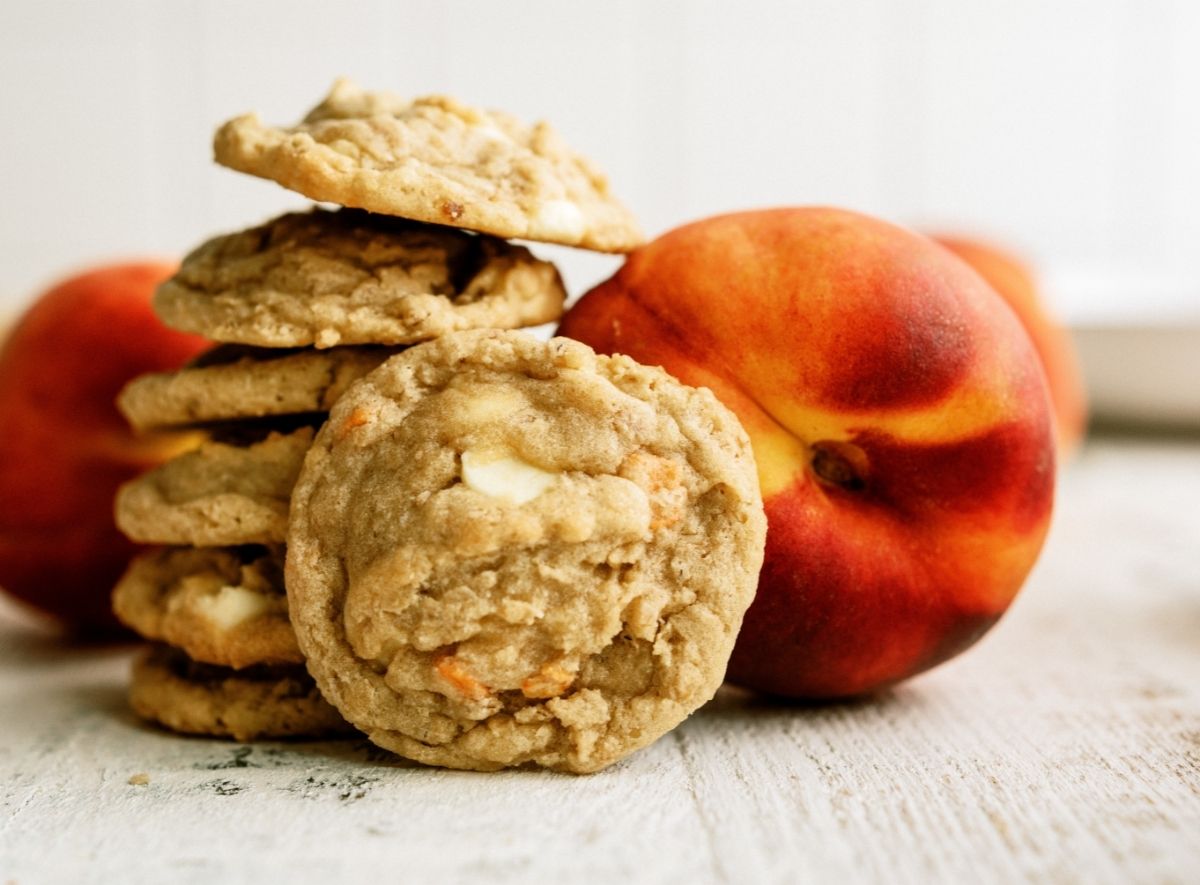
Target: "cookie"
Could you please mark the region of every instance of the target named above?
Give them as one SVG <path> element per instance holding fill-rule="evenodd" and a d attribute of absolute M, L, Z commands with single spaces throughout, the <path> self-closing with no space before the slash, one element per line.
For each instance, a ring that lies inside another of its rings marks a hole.
<path fill-rule="evenodd" d="M 303 667 L 256 667 L 240 671 L 196 663 L 179 651 L 165 646 L 150 646 L 134 660 L 129 698 L 136 715 L 181 733 L 227 737 L 240 741 L 279 738 L 315 738 L 350 733 L 354 731 L 322 697 Z"/>
<path fill-rule="evenodd" d="M 279 350 L 223 345 L 210 351 L 177 372 L 143 374 L 129 383 L 120 393 L 116 404 L 135 431 L 209 424 L 240 419 L 325 413 L 345 388 L 396 352 L 395 348 L 348 347 L 325 350 Z"/>
<path fill-rule="evenodd" d="M 285 571 L 291 618 L 310 670 L 325 696 L 377 744 L 421 762 L 481 771 L 528 764 L 575 772 L 595 771 L 658 738 L 710 698 L 720 684 L 744 611 L 752 600 L 762 560 L 766 526 L 750 443 L 738 421 L 709 391 L 685 387 L 660 369 L 644 367 L 625 357 L 600 357 L 583 344 L 560 338 L 545 342 L 514 332 L 466 332 L 416 346 L 373 371 L 339 401 L 310 449 L 294 491 Z"/>
<path fill-rule="evenodd" d="M 514 328 L 551 322 L 561 315 L 566 292 L 555 266 L 532 256 L 527 249 L 493 237 L 352 210 L 316 211 L 283 215 L 259 227 L 209 240 L 185 258 L 179 272 L 156 291 L 155 310 L 167 325 L 221 341 L 269 347 L 330 346 L 342 344 L 407 344 L 468 328 Z"/>
<path fill-rule="evenodd" d="M 215 161 L 230 168 L 268 179 L 314 200 L 493 234 L 500 237 L 536 240 L 611 252 L 628 252 L 644 241 L 633 215 L 610 194 L 605 177 L 587 160 L 570 149 L 546 122 L 527 126 L 506 113 L 474 109 L 447 97 L 436 96 L 407 100 L 388 93 L 363 91 L 344 78 L 336 82 L 328 96 L 295 127 L 266 126 L 252 113 L 225 123 L 214 136 Z"/>
<path fill-rule="evenodd" d="M 211 546 L 282 543 L 286 538 L 290 494 L 315 431 L 309 426 L 285 434 L 273 432 L 264 439 L 246 446 L 211 441 L 121 485 L 113 507 L 117 525 L 126 536 L 141 543 Z"/>
<path fill-rule="evenodd" d="M 165 548 L 148 551 L 135 557 L 113 591 L 113 608 L 119 619 L 146 639 L 159 640 L 184 651 L 194 661 L 237 669 L 258 665 L 304 664 L 289 620 L 283 581 L 283 554 L 281 548 L 243 548 Z"/>

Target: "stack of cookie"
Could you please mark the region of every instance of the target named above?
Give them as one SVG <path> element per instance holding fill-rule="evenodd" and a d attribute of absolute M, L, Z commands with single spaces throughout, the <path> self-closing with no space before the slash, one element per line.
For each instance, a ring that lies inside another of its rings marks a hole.
<path fill-rule="evenodd" d="M 348 728 L 309 678 L 289 618 L 282 573 L 291 493 L 314 434 L 343 390 L 406 346 L 466 328 L 525 328 L 558 318 L 566 296 L 557 269 L 507 238 L 523 238 L 620 253 L 637 246 L 641 238 L 632 216 L 609 195 L 604 178 L 542 123 L 529 127 L 505 114 L 475 110 L 441 97 L 406 101 L 342 82 L 295 128 L 269 128 L 252 115 L 231 120 L 215 136 L 216 160 L 227 167 L 273 180 L 313 200 L 341 206 L 285 215 L 256 228 L 213 239 L 196 249 L 158 293 L 155 307 L 168 326 L 213 338 L 215 347 L 179 372 L 145 376 L 128 385 L 118 404 L 136 430 L 193 427 L 205 433 L 199 447 L 130 482 L 115 502 L 118 526 L 133 540 L 158 546 L 135 560 L 114 591 L 114 609 L 123 621 L 154 644 L 136 662 L 130 698 L 137 713 L 179 731 L 230 736 L 239 739 L 326 735 Z"/>

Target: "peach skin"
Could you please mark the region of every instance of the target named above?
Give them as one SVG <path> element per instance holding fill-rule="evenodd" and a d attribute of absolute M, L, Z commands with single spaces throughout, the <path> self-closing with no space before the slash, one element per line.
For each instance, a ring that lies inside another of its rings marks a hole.
<path fill-rule="evenodd" d="M 975 272 L 924 236 L 860 214 L 829 208 L 788 208 L 725 215 L 682 226 L 631 254 L 617 274 L 585 295 L 564 318 L 558 333 L 665 368 L 686 383 L 709 387 L 739 415 L 753 442 L 769 525 L 765 565 L 730 664 L 728 678 L 736 684 L 782 696 L 816 698 L 852 696 L 887 686 L 954 656 L 977 640 L 1009 606 L 1040 552 L 1052 510 L 1055 462 L 1051 413 L 1042 371 L 1031 343 L 1012 312 Z"/>
<path fill-rule="evenodd" d="M 1008 302 L 1031 337 L 1045 371 L 1055 418 L 1056 436 L 1061 458 L 1068 458 L 1076 452 L 1085 434 L 1087 415 L 1087 399 L 1081 365 L 1069 334 L 1048 309 L 1033 273 L 1025 263 L 1010 252 L 979 240 L 947 235 L 935 235 L 934 239 L 970 265 Z"/>
<path fill-rule="evenodd" d="M 65 280 L 41 296 L 14 326 L 0 350 L 0 498 L 0 588 L 69 627 L 82 631 L 107 631 L 118 625 L 110 610 L 110 591 L 136 548 L 115 529 L 111 504 L 118 485 L 176 452 L 180 438 L 135 438 L 113 404 L 120 388 L 136 374 L 174 369 L 205 346 L 205 340 L 165 329 L 152 313 L 150 299 L 157 284 L 174 272 L 174 266 L 157 261 L 106 266 Z"/>

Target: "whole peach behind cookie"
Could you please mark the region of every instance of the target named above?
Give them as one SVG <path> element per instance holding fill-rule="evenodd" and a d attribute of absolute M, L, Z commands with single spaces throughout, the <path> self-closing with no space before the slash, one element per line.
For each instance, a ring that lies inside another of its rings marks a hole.
<path fill-rule="evenodd" d="M 173 369 L 206 346 L 203 339 L 165 329 L 151 311 L 150 300 L 156 285 L 174 272 L 174 265 L 161 262 L 139 262 L 101 267 L 68 279 L 45 292 L 17 322 L 0 349 L 0 514 L 0 588 L 70 627 L 86 631 L 116 627 L 108 599 L 113 586 L 136 547 L 120 535 L 112 521 L 112 500 L 117 486 L 175 451 L 178 439 L 134 437 L 113 403 L 123 384 L 140 373 Z"/>
<path fill-rule="evenodd" d="M 1045 382 L 1030 340 L 1003 301 L 968 267 L 925 237 L 859 214 L 828 208 L 792 208 L 724 215 L 677 228 L 632 254 L 617 275 L 586 294 L 564 319 L 558 333 L 665 368 L 690 385 L 708 386 L 738 414 L 752 439 L 769 524 L 765 565 L 730 664 L 728 678 L 750 688 L 795 697 L 844 697 L 880 688 L 944 661 L 974 643 L 1005 611 L 1039 554 L 1050 518 L 1054 486 L 1054 442 Z"/>
<path fill-rule="evenodd" d="M 1050 312 L 1033 273 L 1021 259 L 1002 248 L 977 240 L 939 234 L 933 238 L 972 266 L 1012 307 L 1033 341 L 1045 371 L 1054 413 L 1057 440 L 1060 454 L 1067 458 L 1076 451 L 1084 435 L 1087 416 L 1087 399 L 1080 362 L 1069 333 Z"/>

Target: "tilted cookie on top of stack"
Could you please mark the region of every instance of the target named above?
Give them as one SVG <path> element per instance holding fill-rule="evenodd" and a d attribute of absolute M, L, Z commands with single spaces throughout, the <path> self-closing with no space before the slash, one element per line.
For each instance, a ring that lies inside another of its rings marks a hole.
<path fill-rule="evenodd" d="M 213 239 L 196 249 L 156 295 L 156 310 L 167 325 L 213 338 L 215 347 L 179 372 L 144 376 L 126 387 L 118 404 L 134 428 L 198 427 L 209 434 L 204 444 L 123 486 L 114 505 L 119 528 L 136 541 L 159 546 L 136 559 L 114 591 L 114 609 L 124 622 L 153 643 L 135 666 L 130 700 L 138 714 L 179 731 L 245 739 L 332 734 L 349 728 L 315 688 L 291 629 L 282 575 L 291 493 L 316 429 L 345 389 L 406 346 L 467 328 L 513 329 L 546 323 L 559 317 L 566 296 L 556 268 L 503 238 L 516 237 L 617 252 L 637 246 L 642 238 L 630 214 L 609 195 L 604 178 L 543 123 L 528 127 L 505 114 L 475 110 L 441 97 L 406 101 L 339 81 L 324 101 L 293 129 L 266 128 L 253 114 L 226 123 L 215 136 L 216 160 L 229 167 L 276 181 L 308 198 L 344 207 L 284 215 L 255 228 Z"/>

